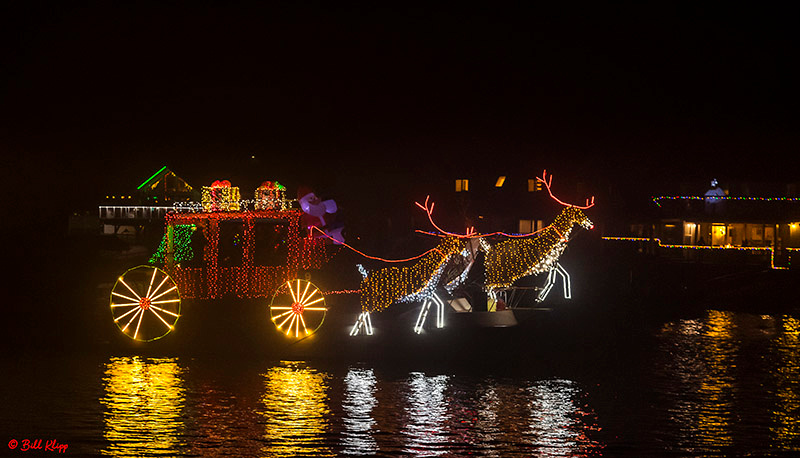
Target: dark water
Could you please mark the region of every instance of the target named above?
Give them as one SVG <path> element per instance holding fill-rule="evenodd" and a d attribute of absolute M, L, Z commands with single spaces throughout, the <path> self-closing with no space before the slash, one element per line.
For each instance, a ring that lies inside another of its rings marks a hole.
<path fill-rule="evenodd" d="M 406 358 L 400 362 L 390 359 L 351 360 L 347 358 L 283 361 L 252 357 L 233 360 L 218 355 L 190 356 L 72 353 L 68 356 L 7 356 L 2 362 L 2 456 L 28 456 L 8 445 L 11 440 L 42 439 L 69 445 L 66 453 L 75 456 L 325 456 L 348 455 L 419 456 L 530 456 L 553 457 L 594 456 L 793 456 L 800 451 L 800 320 L 790 315 L 759 315 L 710 309 L 693 318 L 674 319 L 622 338 L 598 330 L 596 339 L 560 348 L 577 337 L 572 333 L 555 347 L 495 349 L 504 356 L 494 360 L 489 352 L 466 355 L 456 361 Z M 55 453 L 42 450 L 26 452 L 32 455 Z"/>

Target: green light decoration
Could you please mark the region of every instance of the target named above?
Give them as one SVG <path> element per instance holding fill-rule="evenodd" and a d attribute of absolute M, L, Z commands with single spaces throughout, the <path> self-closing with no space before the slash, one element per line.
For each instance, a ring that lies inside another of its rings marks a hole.
<path fill-rule="evenodd" d="M 140 190 L 146 185 L 154 178 L 164 171 L 168 167 L 165 165 L 155 173 L 149 178 L 142 183 L 142 184 L 138 186 L 137 190 Z"/>
<path fill-rule="evenodd" d="M 173 228 L 173 238 L 174 260 L 178 263 L 189 261 L 194 258 L 194 253 L 191 247 L 191 239 L 192 235 L 196 229 L 196 225 L 192 224 L 186 225 L 175 225 Z M 163 264 L 167 251 L 167 233 L 162 238 L 158 248 L 148 262 L 151 264 Z"/>

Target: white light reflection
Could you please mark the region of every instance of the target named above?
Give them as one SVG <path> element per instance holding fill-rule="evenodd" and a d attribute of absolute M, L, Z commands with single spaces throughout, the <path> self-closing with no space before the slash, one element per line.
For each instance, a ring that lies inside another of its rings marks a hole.
<path fill-rule="evenodd" d="M 448 376 L 443 375 L 428 377 L 421 373 L 411 373 L 408 382 L 409 387 L 408 400 L 406 408 L 407 420 L 403 430 L 406 441 L 404 452 L 419 456 L 437 456 L 447 453 L 448 434 L 445 426 L 448 422 L 448 403 L 444 393 L 448 387 Z"/>
<path fill-rule="evenodd" d="M 372 435 L 375 423 L 372 413 L 373 409 L 377 403 L 375 396 L 376 384 L 376 378 L 372 369 L 350 369 L 344 380 L 345 388 L 343 407 L 345 417 L 343 418 L 344 428 L 342 443 L 344 453 L 350 455 L 374 455 L 378 450 L 377 442 Z"/>
<path fill-rule="evenodd" d="M 601 446 L 586 435 L 587 431 L 598 429 L 596 425 L 586 423 L 592 416 L 591 412 L 584 412 L 576 402 L 580 392 L 574 382 L 566 380 L 548 380 L 538 382 L 528 389 L 532 398 L 530 402 L 530 426 L 529 433 L 532 437 L 533 455 L 539 457 L 587 456 L 590 452 L 596 452 Z"/>

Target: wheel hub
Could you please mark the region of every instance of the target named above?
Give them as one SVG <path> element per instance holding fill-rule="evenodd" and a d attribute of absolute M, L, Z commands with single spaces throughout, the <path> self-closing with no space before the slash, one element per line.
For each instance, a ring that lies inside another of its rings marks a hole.
<path fill-rule="evenodd" d="M 302 314 L 304 310 L 304 305 L 298 302 L 294 302 L 291 306 L 292 310 L 293 313 L 298 314 Z"/>
<path fill-rule="evenodd" d="M 148 310 L 151 304 L 151 302 L 149 298 L 144 297 L 140 299 L 139 303 L 139 307 L 144 310 Z"/>

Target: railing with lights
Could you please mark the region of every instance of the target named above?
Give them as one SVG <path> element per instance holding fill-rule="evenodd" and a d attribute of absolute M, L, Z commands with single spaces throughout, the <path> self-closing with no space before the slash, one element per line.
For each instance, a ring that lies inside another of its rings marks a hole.
<path fill-rule="evenodd" d="M 665 244 L 658 238 L 636 237 L 619 237 L 603 236 L 601 240 L 614 241 L 637 242 L 656 242 L 659 247 L 670 249 L 682 249 L 736 251 L 759 252 L 765 253 L 769 252 L 770 256 L 770 265 L 772 269 L 781 270 L 788 269 L 791 265 L 791 257 L 794 251 L 800 251 L 800 248 L 788 247 L 783 249 L 789 253 L 789 258 L 786 266 L 775 266 L 775 251 L 773 247 L 749 247 L 733 246 L 729 245 L 721 246 L 693 245 L 669 244 Z"/>

